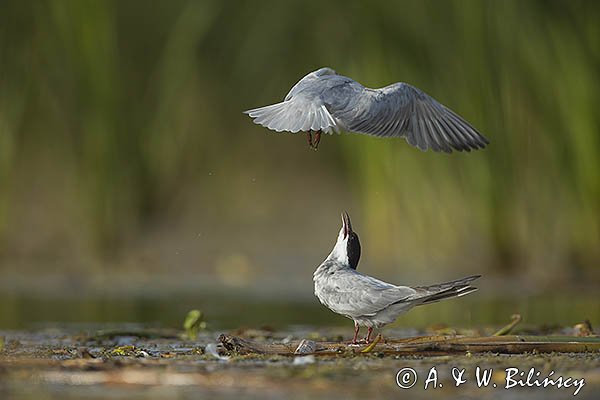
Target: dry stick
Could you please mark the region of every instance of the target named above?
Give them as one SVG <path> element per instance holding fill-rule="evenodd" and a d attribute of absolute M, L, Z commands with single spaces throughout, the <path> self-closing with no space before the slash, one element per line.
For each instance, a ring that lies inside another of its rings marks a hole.
<path fill-rule="evenodd" d="M 521 322 L 522 318 L 520 314 L 513 314 L 511 317 L 512 321 L 493 334 L 492 336 L 502 336 L 506 335 L 512 331 L 515 326 Z"/>
<path fill-rule="evenodd" d="M 362 350 L 361 349 L 361 353 L 367 353 L 371 352 L 376 345 L 381 341 L 382 337 L 382 335 L 380 334 L 378 334 L 373 342 L 366 347 Z"/>
<path fill-rule="evenodd" d="M 409 355 L 413 354 L 426 355 L 434 355 L 491 352 L 507 354 L 521 354 L 527 352 L 547 353 L 552 352 L 600 352 L 600 337 L 546 336 L 510 336 L 468 337 L 434 336 L 399 339 L 388 339 L 384 342 L 379 344 L 378 349 L 380 353 L 391 355 Z M 259 343 L 228 335 L 220 335 L 219 340 L 227 350 L 239 354 L 292 355 L 299 342 L 286 344 L 274 343 Z M 356 350 L 349 348 L 348 343 L 332 342 L 318 342 L 314 354 L 325 356 L 351 354 L 357 354 Z"/>

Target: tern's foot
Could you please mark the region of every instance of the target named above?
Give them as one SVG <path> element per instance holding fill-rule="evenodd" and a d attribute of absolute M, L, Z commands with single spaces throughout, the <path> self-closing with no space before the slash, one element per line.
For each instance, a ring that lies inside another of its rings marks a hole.
<path fill-rule="evenodd" d="M 321 132 L 319 131 L 315 132 L 314 139 L 311 131 L 307 131 L 309 132 L 306 132 L 307 138 L 307 142 L 310 148 L 316 151 L 317 151 L 321 136 Z"/>
<path fill-rule="evenodd" d="M 312 148 L 316 151 L 318 150 L 318 146 L 320 142 L 321 136 L 321 131 L 317 131 L 315 134 L 313 143 Z"/>
<path fill-rule="evenodd" d="M 365 343 L 368 344 L 371 342 L 371 337 L 373 330 L 373 328 L 369 326 L 367 335 L 364 339 Z"/>
<path fill-rule="evenodd" d="M 307 133 L 306 131 L 307 138 L 307 142 L 309 147 L 312 148 L 313 148 L 313 146 L 312 135 L 310 131 L 308 131 Z"/>

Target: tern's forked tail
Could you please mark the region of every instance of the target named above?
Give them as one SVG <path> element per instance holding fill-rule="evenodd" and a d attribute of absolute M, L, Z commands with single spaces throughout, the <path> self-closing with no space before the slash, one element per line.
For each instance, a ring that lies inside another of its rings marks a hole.
<path fill-rule="evenodd" d="M 323 104 L 317 104 L 299 99 L 291 99 L 283 102 L 263 107 L 250 110 L 243 112 L 252 118 L 254 123 L 261 125 L 269 129 L 279 132 L 286 131 L 294 133 L 302 131 L 306 132 L 311 131 L 329 133 L 333 131 L 338 132 L 337 124 L 327 109 Z"/>
<path fill-rule="evenodd" d="M 434 285 L 419 287 L 413 288 L 422 294 L 422 302 L 418 305 L 433 303 L 445 299 L 462 296 L 473 292 L 477 290 L 477 288 L 469 285 L 471 282 L 481 277 L 481 275 L 475 275 L 456 280 Z"/>

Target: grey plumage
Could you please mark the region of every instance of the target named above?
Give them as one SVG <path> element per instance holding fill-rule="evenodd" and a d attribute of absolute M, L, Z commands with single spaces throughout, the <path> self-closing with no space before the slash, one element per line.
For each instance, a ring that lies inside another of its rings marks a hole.
<path fill-rule="evenodd" d="M 332 251 L 326 259 L 315 271 L 313 277 L 315 294 L 321 303 L 333 311 L 354 320 L 357 333 L 359 325 L 368 327 L 370 332 L 373 327 L 379 328 L 396 320 L 401 314 L 418 305 L 428 304 L 449 298 L 462 296 L 477 290 L 469 284 L 481 275 L 475 275 L 452 281 L 428 286 L 400 286 L 388 283 L 356 271 L 358 260 L 349 262 L 349 255 L 353 251 L 352 247 L 358 245 L 360 255 L 360 246 L 356 235 L 356 244 L 350 244 L 353 232 L 348 214 L 342 214 L 342 226 L 336 243 Z"/>
<path fill-rule="evenodd" d="M 382 137 L 403 137 L 410 144 L 424 151 L 430 148 L 435 151 L 451 152 L 452 150 L 465 151 L 484 148 L 488 144 L 488 140 L 466 121 L 458 115 L 422 91 L 406 83 L 397 83 L 378 89 L 370 89 L 347 77 L 338 74 L 330 68 L 322 68 L 305 76 L 289 92 L 283 102 L 268 106 L 245 111 L 257 124 L 279 132 L 311 132 L 338 133 L 342 130 Z"/>

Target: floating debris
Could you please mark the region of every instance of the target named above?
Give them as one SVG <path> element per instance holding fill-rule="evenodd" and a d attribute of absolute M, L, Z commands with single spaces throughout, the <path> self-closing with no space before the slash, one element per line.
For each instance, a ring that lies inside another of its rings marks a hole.
<path fill-rule="evenodd" d="M 215 343 L 211 343 L 207 345 L 206 344 L 205 350 L 204 348 L 205 354 L 210 355 L 219 360 L 224 361 L 229 361 L 231 357 L 227 356 L 223 356 L 218 353 L 217 346 L 219 346 Z"/>
<path fill-rule="evenodd" d="M 125 346 L 120 346 L 113 349 L 108 353 L 112 356 L 130 356 L 135 355 L 135 346 L 131 345 L 123 345 Z"/>
<path fill-rule="evenodd" d="M 578 337 L 583 337 L 592 336 L 594 335 L 592 326 L 590 321 L 586 319 L 583 323 L 576 324 L 573 329 L 574 331 L 574 335 Z"/>
<path fill-rule="evenodd" d="M 314 353 L 317 349 L 317 343 L 311 340 L 303 339 L 297 347 L 295 351 L 294 350 L 294 354 L 301 354 Z"/>
<path fill-rule="evenodd" d="M 150 354 L 147 352 L 143 350 L 139 350 L 141 351 L 136 352 L 136 357 L 141 358 L 150 357 Z"/>

